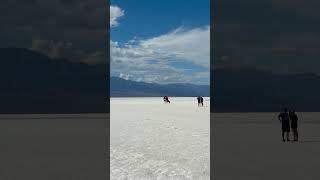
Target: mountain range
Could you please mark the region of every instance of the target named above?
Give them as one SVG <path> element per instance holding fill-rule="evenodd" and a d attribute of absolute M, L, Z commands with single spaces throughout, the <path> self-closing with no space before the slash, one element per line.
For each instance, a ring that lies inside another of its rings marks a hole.
<path fill-rule="evenodd" d="M 214 98 L 211 98 L 211 111 L 216 112 L 266 112 L 264 111 L 276 112 L 280 111 L 285 107 L 298 111 L 320 111 L 320 76 L 311 73 L 291 74 L 279 74 L 253 69 L 233 69 L 217 69 L 211 72 L 214 78 L 211 79 L 212 87 L 211 91 Z"/>
<path fill-rule="evenodd" d="M 210 96 L 210 85 L 197 85 L 185 83 L 169 84 L 161 84 L 141 82 L 131 81 L 116 77 L 110 77 L 110 97 L 133 97 L 138 96 L 142 97 L 163 96 L 168 96 L 187 97 L 194 96 L 192 97 L 199 96 Z"/>
<path fill-rule="evenodd" d="M 153 83 L 137 82 L 114 77 L 108 78 L 109 70 L 105 64 L 90 65 L 78 62 L 71 62 L 66 59 L 54 59 L 35 51 L 22 48 L 0 48 L 0 113 L 88 113 L 109 112 L 108 93 L 112 97 L 126 97 L 139 96 L 143 97 L 158 96 L 209 96 L 211 91 L 211 112 L 257 112 L 280 111 L 285 107 L 299 111 L 320 111 L 320 76 L 312 73 L 288 74 L 276 74 L 271 72 L 254 69 L 238 68 L 228 68 L 214 69 L 211 73 L 211 86 L 206 85 L 182 84 L 157 84 Z"/>
<path fill-rule="evenodd" d="M 86 113 L 107 112 L 109 109 L 106 99 L 108 92 L 108 87 L 106 81 L 107 73 L 107 69 L 106 65 L 90 65 L 82 63 L 71 62 L 65 59 L 53 59 L 41 53 L 32 50 L 21 48 L 0 48 L 0 113 L 13 113 L 15 114 L 22 113 Z"/>

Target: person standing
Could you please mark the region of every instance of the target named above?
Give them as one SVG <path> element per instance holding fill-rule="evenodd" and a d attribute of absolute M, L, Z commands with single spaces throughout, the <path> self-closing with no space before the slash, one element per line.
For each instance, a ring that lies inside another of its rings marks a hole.
<path fill-rule="evenodd" d="M 297 114 L 293 111 L 292 110 L 289 114 L 290 119 L 291 123 L 291 128 L 293 132 L 294 141 L 298 141 L 298 118 Z"/>
<path fill-rule="evenodd" d="M 198 107 L 199 107 L 201 102 L 200 97 L 200 96 L 197 97 Z"/>
<path fill-rule="evenodd" d="M 201 105 L 203 108 L 203 97 L 201 95 L 200 99 Z"/>
<path fill-rule="evenodd" d="M 278 116 L 279 121 L 281 122 L 282 128 L 282 141 L 285 141 L 285 133 L 286 135 L 287 141 L 290 141 L 289 137 L 290 129 L 290 120 L 289 115 L 287 109 L 288 108 L 284 108 L 284 112 L 281 112 Z"/>

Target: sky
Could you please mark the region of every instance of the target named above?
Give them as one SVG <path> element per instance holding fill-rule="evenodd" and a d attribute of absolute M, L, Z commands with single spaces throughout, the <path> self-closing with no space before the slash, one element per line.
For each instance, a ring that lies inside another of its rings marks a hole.
<path fill-rule="evenodd" d="M 64 59 L 92 64 L 97 63 L 106 63 L 109 59 L 106 55 L 106 44 L 111 43 L 111 70 L 112 75 L 143 81 L 156 82 L 189 82 L 203 84 L 208 84 L 209 73 L 208 69 L 209 59 L 209 34 L 210 4 L 209 0 L 190 0 L 186 1 L 178 0 L 141 0 L 137 1 L 123 0 L 115 0 L 111 1 L 110 15 L 112 16 L 111 41 L 106 38 L 106 7 L 110 6 L 99 0 L 29 0 L 23 1 L 9 0 L 0 2 L 0 48 L 7 47 L 18 47 L 31 49 L 45 54 L 55 59 Z M 284 73 L 293 73 L 308 72 L 320 74 L 320 32 L 320 1 L 310 0 L 241 0 L 215 1 L 215 20 L 214 44 L 210 65 L 215 68 L 224 67 L 250 67 Z"/>
<path fill-rule="evenodd" d="M 174 1 L 170 0 L 154 1 L 146 0 L 133 1 L 127 0 L 112 0 L 110 7 L 110 42 L 111 62 L 110 66 L 111 70 L 111 76 L 119 77 L 130 80 L 164 84 L 171 83 L 180 83 L 209 84 L 209 80 L 210 74 L 209 70 L 210 62 L 210 0 L 191 0 L 187 1 L 177 0 Z"/>

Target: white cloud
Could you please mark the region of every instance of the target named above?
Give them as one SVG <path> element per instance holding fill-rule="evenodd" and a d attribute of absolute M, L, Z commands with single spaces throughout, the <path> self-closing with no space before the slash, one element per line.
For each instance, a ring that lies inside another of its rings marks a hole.
<path fill-rule="evenodd" d="M 210 29 L 208 25 L 206 27 L 190 29 L 180 28 L 168 33 L 155 37 L 147 39 L 133 39 L 122 45 L 115 41 L 110 41 L 111 55 L 111 74 L 119 76 L 120 73 L 130 74 L 130 78 L 133 80 L 141 80 L 149 82 L 156 82 L 160 83 L 164 81 L 167 83 L 170 82 L 188 82 L 203 81 L 203 79 L 210 79 L 199 75 L 204 72 L 187 73 L 182 69 L 173 67 L 171 63 L 178 61 L 185 64 L 187 62 L 205 68 L 208 75 L 209 74 L 210 54 Z"/>
<path fill-rule="evenodd" d="M 110 25 L 111 27 L 115 27 L 118 26 L 119 23 L 118 20 L 120 17 L 124 16 L 124 10 L 117 6 L 112 5 L 111 7 L 110 5 Z"/>
<path fill-rule="evenodd" d="M 183 28 L 179 28 L 172 32 L 161 36 L 145 40 L 140 42 L 140 48 L 147 49 L 149 53 L 153 53 L 157 57 L 161 56 L 163 60 L 164 59 L 173 58 L 180 59 L 194 63 L 203 66 L 209 66 L 210 46 L 210 31 L 208 26 L 204 28 L 197 28 L 189 30 L 184 30 Z"/>

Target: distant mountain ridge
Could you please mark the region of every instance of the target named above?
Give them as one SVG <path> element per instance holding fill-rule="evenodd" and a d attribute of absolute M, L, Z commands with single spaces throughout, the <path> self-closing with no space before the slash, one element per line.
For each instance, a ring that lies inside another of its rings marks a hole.
<path fill-rule="evenodd" d="M 175 96 L 180 97 L 187 96 L 185 97 L 194 96 L 210 96 L 210 85 L 197 85 L 185 83 L 169 84 L 161 84 L 151 83 L 139 82 L 128 80 L 123 79 L 118 77 L 110 77 L 110 97 L 131 97 L 140 96 L 144 97 L 161 96 Z"/>
<path fill-rule="evenodd" d="M 320 111 L 320 76 L 311 73 L 299 74 L 274 74 L 270 72 L 262 71 L 254 69 L 234 68 L 216 69 L 211 72 L 211 90 L 209 85 L 177 84 L 169 84 L 165 85 L 130 81 L 115 77 L 111 77 L 109 87 L 108 80 L 109 70 L 105 64 L 95 65 L 89 65 L 81 63 L 70 62 L 65 59 L 52 59 L 45 55 L 31 50 L 20 48 L 0 48 L 0 113 L 78 113 L 101 112 L 109 112 L 109 103 L 107 103 L 109 90 L 111 97 L 132 97 L 136 96 L 140 97 L 163 96 L 209 96 L 211 91 L 211 112 L 271 112 L 280 111 L 284 106 L 297 111 Z"/>
<path fill-rule="evenodd" d="M 12 113 L 16 114 L 25 113 L 87 113 L 107 112 L 109 109 L 105 101 L 108 91 L 106 80 L 108 72 L 105 64 L 97 65 L 89 65 L 82 63 L 71 62 L 65 59 L 52 59 L 41 53 L 23 48 L 0 48 L 0 113 Z"/>
<path fill-rule="evenodd" d="M 320 76 L 311 73 L 299 74 L 275 74 L 270 72 L 253 69 L 237 69 L 216 69 L 211 72 L 214 78 L 211 79 L 212 87 L 211 91 L 213 98 L 211 98 L 211 111 L 216 112 L 276 112 L 281 111 L 283 107 L 287 107 L 290 109 L 294 109 L 297 111 L 320 111 Z"/>

